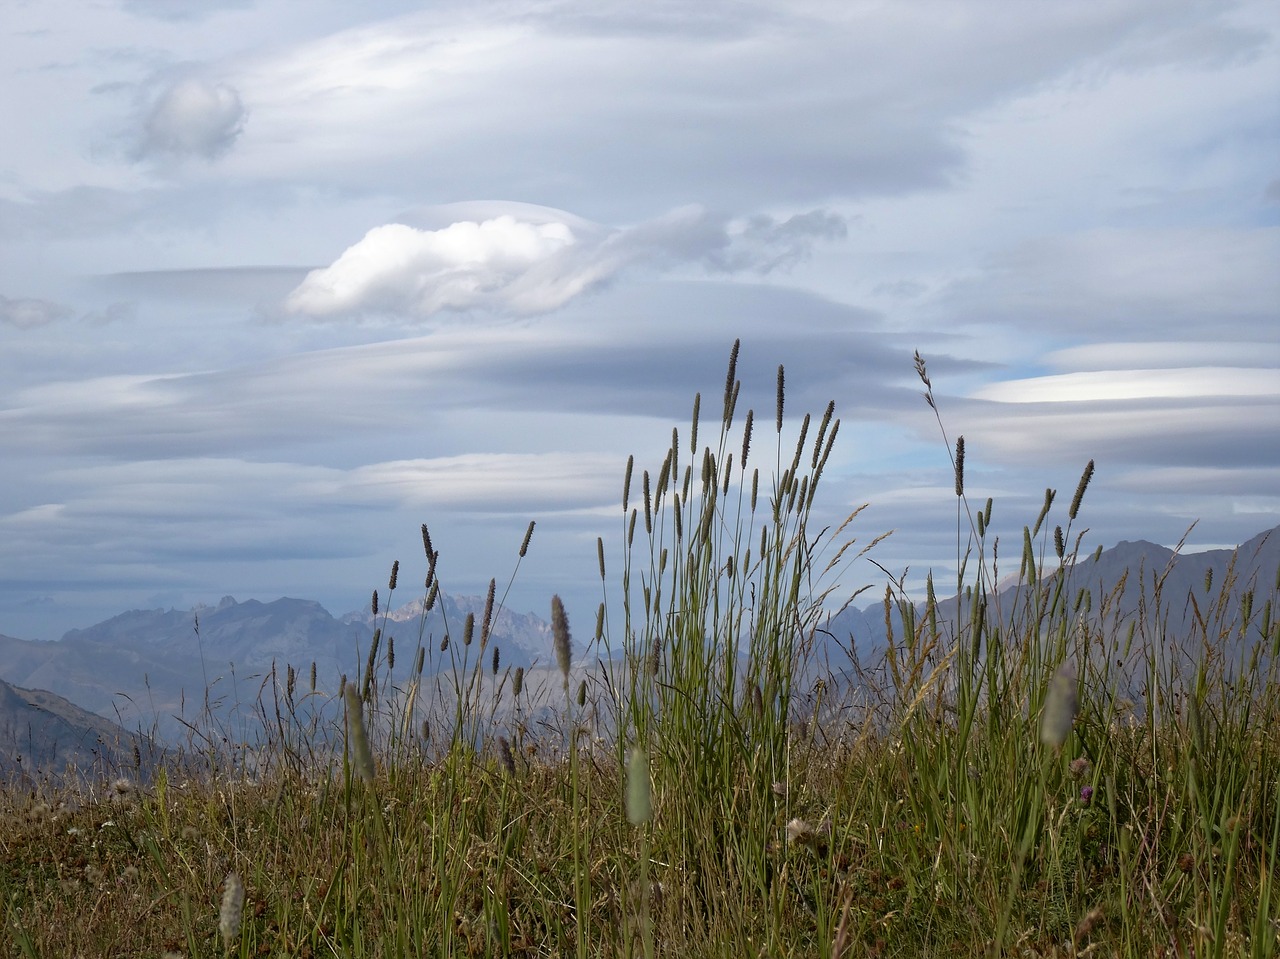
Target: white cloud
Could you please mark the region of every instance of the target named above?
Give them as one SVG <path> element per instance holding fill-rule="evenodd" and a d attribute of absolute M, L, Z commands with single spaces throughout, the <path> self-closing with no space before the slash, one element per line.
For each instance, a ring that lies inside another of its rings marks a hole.
<path fill-rule="evenodd" d="M 542 288 L 539 295 L 528 289 L 527 277 L 538 267 L 546 267 L 562 250 L 575 244 L 575 236 L 565 224 L 530 224 L 503 216 L 481 222 L 458 222 L 441 230 L 427 231 L 396 223 L 374 228 L 329 266 L 312 272 L 285 300 L 288 312 L 317 316 L 366 311 L 404 312 L 425 317 L 444 309 L 461 309 L 498 302 L 521 312 L 535 312 L 558 305 L 580 290 L 582 282 L 562 284 L 559 297 Z"/>
<path fill-rule="evenodd" d="M 138 157 L 158 157 L 181 158 L 193 156 L 211 160 L 227 152 L 242 132 L 247 114 L 237 88 L 198 77 L 186 77 L 168 83 L 157 96 L 145 120 L 137 150 Z"/>
<path fill-rule="evenodd" d="M 1132 400 L 1157 398 L 1254 397 L 1280 397 L 1280 381 L 1274 370 L 1225 368 L 1187 368 L 1156 370 L 1112 370 L 1073 373 L 999 382 L 979 389 L 973 394 L 975 398 L 1007 403 L 1056 403 L 1092 400 Z"/>
<path fill-rule="evenodd" d="M 1010 468 L 1035 463 L 1080 464 L 1091 458 L 1108 463 L 1182 465 L 1189 458 L 1222 466 L 1245 467 L 1270 464 L 1280 440 L 1280 404 L 1265 397 L 1232 397 L 1214 400 L 1147 398 L 1136 400 L 1066 402 L 1045 404 L 983 403 L 961 409 L 948 424 L 956 434 L 966 435 L 970 456 L 982 457 Z"/>
<path fill-rule="evenodd" d="M 610 230 L 566 214 L 521 204 L 505 204 L 516 211 L 480 220 L 460 220 L 433 231 L 395 222 L 372 229 L 328 267 L 315 270 L 285 299 L 286 313 L 318 317 L 388 312 L 422 319 L 444 310 L 486 309 L 524 314 L 546 313 L 610 279 L 632 264 L 644 263 L 664 269 L 697 264 L 717 272 L 771 272 L 803 260 L 815 241 L 844 237 L 844 219 L 819 209 L 780 220 L 764 214 L 735 222 L 697 206 L 684 207 L 628 228 Z M 476 204 L 491 211 L 504 204 Z"/>

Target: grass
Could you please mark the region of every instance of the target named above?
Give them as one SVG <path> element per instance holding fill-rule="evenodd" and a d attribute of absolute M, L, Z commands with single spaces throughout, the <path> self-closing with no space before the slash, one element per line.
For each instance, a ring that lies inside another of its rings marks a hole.
<path fill-rule="evenodd" d="M 735 344 L 715 435 L 700 445 L 701 404 L 654 471 L 626 464 L 619 551 L 599 544 L 602 601 L 594 633 L 575 658 L 600 667 L 573 671 L 568 619 L 556 609 L 556 668 L 548 682 L 501 668 L 485 654 L 495 588 L 460 649 L 423 634 L 398 674 L 381 642 L 369 650 L 363 676 L 297 696 L 292 668 L 264 708 L 264 741 L 236 762 L 206 753 L 162 771 L 144 790 L 130 783 L 2 793 L 0 887 L 6 954 L 18 956 L 855 956 L 1280 956 L 1280 627 L 1274 618 L 1280 583 L 1223 581 L 1190 598 L 1164 595 L 1158 575 L 1138 585 L 1143 615 L 1123 614 L 1123 587 L 1097 596 L 1072 578 L 1082 539 L 1074 530 L 1093 464 L 1062 516 L 1051 492 L 1023 538 L 1016 588 L 998 593 L 990 502 L 975 511 L 964 496 L 963 441 L 955 448 L 959 573 L 956 589 L 916 607 L 890 577 L 884 603 L 891 641 L 882 658 L 856 664 L 859 684 L 822 674 L 810 651 L 850 561 L 873 547 L 848 538 L 855 514 L 835 529 L 811 527 L 811 508 L 839 427 L 833 408 L 789 431 L 784 420 L 785 378 L 780 368 L 773 431 L 738 413 Z M 1189 604 L 1197 611 L 1180 659 L 1166 654 L 1165 616 Z M 429 590 L 438 589 L 436 553 L 424 528 Z M 928 403 L 937 410 L 924 363 L 917 360 Z"/>

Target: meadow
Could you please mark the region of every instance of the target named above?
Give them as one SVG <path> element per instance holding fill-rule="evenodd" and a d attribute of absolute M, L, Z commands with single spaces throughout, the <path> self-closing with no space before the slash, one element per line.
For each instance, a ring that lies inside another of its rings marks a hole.
<path fill-rule="evenodd" d="M 555 659 L 540 673 L 504 667 L 486 646 L 496 596 L 452 637 L 397 636 L 398 654 L 375 637 L 363 672 L 330 689 L 283 665 L 252 749 L 204 729 L 181 760 L 151 776 L 0 793 L 0 885 L 7 956 L 273 956 L 860 957 L 923 956 L 1272 957 L 1280 954 L 1280 631 L 1277 582 L 1206 581 L 1193 595 L 1166 595 L 1157 569 L 1099 596 L 1072 576 L 1083 562 L 1080 516 L 1093 469 L 1089 463 L 1069 499 L 1047 491 L 1040 516 L 1028 517 L 1021 543 L 999 545 L 1004 577 L 1018 567 L 1013 588 L 998 591 L 991 503 L 970 504 L 964 488 L 964 442 L 941 437 L 955 471 L 959 576 L 915 603 L 888 573 L 883 584 L 888 647 L 831 676 L 811 655 L 816 633 L 849 597 L 834 590 L 842 571 L 876 544 L 854 540 L 858 516 L 816 529 L 812 507 L 840 425 L 833 406 L 784 432 L 785 372 L 779 367 L 774 417 L 739 413 L 735 343 L 719 410 L 704 418 L 700 399 L 660 464 L 625 464 L 618 544 L 598 543 L 602 603 L 595 623 L 571 628 L 557 598 L 551 604 Z M 440 589 L 439 555 L 423 527 L 425 596 Z M 1171 646 L 1165 612 L 1191 606 L 1193 629 Z M 939 414 L 924 360 L 916 357 L 926 403 Z M 373 609 L 398 589 L 399 563 Z M 312 704 L 341 706 L 340 720 Z"/>

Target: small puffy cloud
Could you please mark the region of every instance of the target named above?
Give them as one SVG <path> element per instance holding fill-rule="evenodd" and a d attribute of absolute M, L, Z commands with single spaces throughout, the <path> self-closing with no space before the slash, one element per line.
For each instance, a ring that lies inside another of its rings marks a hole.
<path fill-rule="evenodd" d="M 499 302 L 519 312 L 536 312 L 559 305 L 579 290 L 574 283 L 562 284 L 560 296 L 535 295 L 527 278 L 541 266 L 543 273 L 556 257 L 576 240 L 568 226 L 559 223 L 533 224 L 519 221 L 508 215 L 480 222 L 458 222 L 440 230 L 420 230 L 397 222 L 374 228 L 328 267 L 312 271 L 285 301 L 287 311 L 316 317 L 367 311 L 406 312 L 426 316 L 444 309 L 459 309 Z"/>
<path fill-rule="evenodd" d="M 0 323 L 7 324 L 22 329 L 27 329 L 42 326 L 69 317 L 73 312 L 66 307 L 47 300 L 32 298 L 10 298 L 0 294 Z"/>
<path fill-rule="evenodd" d="M 138 158 L 153 157 L 182 158 L 193 156 L 212 160 L 229 150 L 242 131 L 247 114 L 239 93 L 234 87 L 197 77 L 185 77 L 172 82 L 163 88 L 151 106 L 145 119 L 137 152 Z"/>
<path fill-rule="evenodd" d="M 605 283 L 632 265 L 644 264 L 663 271 L 691 265 L 722 273 L 749 271 L 767 273 L 803 260 L 816 242 L 845 236 L 845 220 L 824 211 L 812 211 L 780 221 L 765 215 L 736 221 L 696 206 L 683 207 L 628 228 L 608 229 L 559 212 L 511 203 L 512 212 L 475 220 L 460 220 L 438 229 L 424 229 L 397 222 L 374 228 L 330 265 L 313 271 L 285 300 L 285 312 L 314 318 L 379 313 L 424 318 L 444 310 L 486 309 L 523 314 L 546 313 Z"/>

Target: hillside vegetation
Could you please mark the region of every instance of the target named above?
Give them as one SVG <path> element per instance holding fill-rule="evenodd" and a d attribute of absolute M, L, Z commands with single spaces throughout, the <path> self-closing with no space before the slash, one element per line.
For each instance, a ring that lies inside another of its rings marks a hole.
<path fill-rule="evenodd" d="M 839 427 L 833 405 L 784 444 L 784 372 L 779 368 L 775 417 L 739 416 L 735 344 L 713 436 L 700 443 L 701 404 L 660 465 L 626 464 L 619 550 L 598 544 L 602 602 L 596 623 L 572 630 L 557 599 L 551 603 L 557 681 L 534 686 L 489 648 L 495 594 L 444 647 L 426 630 L 393 661 L 378 632 L 361 655 L 365 666 L 334 694 L 288 668 L 266 692 L 262 739 L 249 747 L 204 727 L 186 756 L 148 782 L 6 791 L 0 824 L 0 883 L 7 954 L 21 956 L 671 956 L 744 957 L 979 956 L 1280 956 L 1280 634 L 1277 571 L 1209 578 L 1176 595 L 1153 569 L 1101 596 L 1071 577 L 1091 463 L 1067 503 L 1048 492 L 1040 516 L 1029 518 L 1020 550 L 1000 543 L 1003 571 L 1020 562 L 1014 591 L 996 592 L 990 502 L 975 508 L 964 494 L 963 439 L 952 445 L 963 570 L 958 583 L 932 584 L 921 608 L 891 582 L 885 596 L 886 650 L 857 664 L 857 684 L 821 677 L 808 657 L 841 569 L 875 544 L 852 542 L 856 513 L 835 529 L 810 526 L 811 508 Z M 439 589 L 438 554 L 424 526 L 427 614 Z M 1162 625 L 1190 609 L 1190 626 L 1174 646 Z M 346 704 L 342 721 L 329 720 L 317 702 Z M 439 696 L 432 675 L 443 662 L 451 689 Z M 916 358 L 929 405 L 935 406 L 926 366 Z"/>

